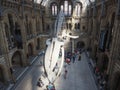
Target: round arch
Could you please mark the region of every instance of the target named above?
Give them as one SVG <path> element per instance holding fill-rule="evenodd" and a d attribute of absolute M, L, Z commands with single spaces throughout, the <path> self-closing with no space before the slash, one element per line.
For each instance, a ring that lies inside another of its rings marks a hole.
<path fill-rule="evenodd" d="M 21 35 L 22 31 L 21 32 L 22 25 L 22 21 L 19 16 L 19 14 L 16 10 L 12 9 L 4 9 L 2 13 L 2 14 L 4 21 L 4 25 L 6 37 L 7 37 L 9 41 L 7 42 L 12 42 L 10 41 L 14 42 L 14 45 L 16 46 L 11 45 L 10 47 L 9 45 L 9 49 L 11 49 L 11 47 L 16 47 L 17 45 L 18 48 L 22 48 L 22 33 Z M 17 34 L 16 36 L 16 31 L 18 35 L 19 32 L 19 38 L 18 36 Z M 19 41 L 19 45 L 18 43 Z M 9 19 L 6 19 L 7 18 Z"/>
<path fill-rule="evenodd" d="M 77 43 L 77 47 L 76 45 L 77 49 L 82 49 L 86 46 L 85 45 L 84 41 L 78 41 Z"/>
<path fill-rule="evenodd" d="M 5 16 L 6 14 L 10 14 L 15 16 L 19 25 L 20 25 L 21 28 L 22 26 L 21 27 L 22 23 L 20 15 L 19 17 L 19 12 L 17 10 L 13 9 L 6 9 L 2 10 L 1 16 Z M 3 18 L 4 20 L 4 17 Z"/>
<path fill-rule="evenodd" d="M 16 66 L 22 66 L 23 64 L 22 59 L 22 55 L 20 51 L 16 51 L 13 55 L 11 61 L 13 67 Z"/>

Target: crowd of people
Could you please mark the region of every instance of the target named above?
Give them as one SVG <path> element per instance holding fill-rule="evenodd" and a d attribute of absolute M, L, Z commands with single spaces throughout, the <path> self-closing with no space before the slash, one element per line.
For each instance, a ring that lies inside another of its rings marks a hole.
<path fill-rule="evenodd" d="M 65 54 L 65 60 L 64 67 L 64 71 L 63 75 L 64 73 L 63 78 L 66 79 L 67 77 L 68 71 L 66 67 L 68 67 L 66 66 L 72 64 L 70 63 L 75 63 L 76 61 L 76 60 L 80 61 L 81 59 L 81 53 L 78 51 L 76 49 L 74 53 L 68 52 Z M 55 87 L 56 86 L 52 83 L 50 81 L 48 85 L 46 85 L 46 89 L 49 90 L 56 90 Z M 37 87 L 38 86 L 42 88 L 44 85 L 43 81 L 42 81 L 40 77 L 37 83 Z M 58 67 L 57 62 L 56 65 L 53 69 L 52 71 L 55 72 Z M 76 59 L 77 57 L 78 59 Z"/>

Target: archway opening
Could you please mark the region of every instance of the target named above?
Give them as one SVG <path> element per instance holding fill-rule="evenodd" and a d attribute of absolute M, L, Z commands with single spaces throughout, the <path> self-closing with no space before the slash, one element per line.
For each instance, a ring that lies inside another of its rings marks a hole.
<path fill-rule="evenodd" d="M 79 51 L 82 52 L 80 51 L 84 50 L 85 44 L 83 41 L 79 41 L 78 43 L 77 41 L 77 46 L 76 46 Z"/>
<path fill-rule="evenodd" d="M 12 67 L 10 69 L 12 76 L 13 74 L 16 79 L 18 76 L 19 76 L 23 69 L 22 66 L 23 65 L 22 60 L 22 56 L 20 52 L 18 51 L 16 51 L 12 57 L 11 61 L 12 65 Z"/>
<path fill-rule="evenodd" d="M 77 41 L 77 48 L 84 48 L 85 47 L 85 43 L 83 41 L 79 41 L 78 43 Z"/>
<path fill-rule="evenodd" d="M 22 66 L 22 57 L 20 52 L 18 51 L 16 51 L 12 57 L 12 65 L 15 66 Z"/>

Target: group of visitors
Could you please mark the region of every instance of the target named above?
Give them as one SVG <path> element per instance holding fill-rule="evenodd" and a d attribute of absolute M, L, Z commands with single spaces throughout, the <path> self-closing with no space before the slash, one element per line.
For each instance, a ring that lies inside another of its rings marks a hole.
<path fill-rule="evenodd" d="M 67 77 L 68 71 L 66 67 L 68 66 L 66 65 L 70 65 L 71 61 L 73 63 L 75 63 L 78 58 L 78 61 L 81 60 L 81 56 L 79 52 L 80 51 L 75 50 L 75 52 L 74 53 L 68 52 L 67 53 L 65 56 L 65 64 L 64 68 L 65 68 L 63 77 L 64 77 L 65 80 Z M 47 90 L 56 90 L 54 84 L 50 82 L 48 82 L 50 83 L 46 86 Z M 40 77 L 37 83 L 37 87 L 38 86 L 42 88 L 44 85 L 44 84 L 41 79 Z M 58 71 L 55 69 L 58 69 L 58 65 L 56 62 L 56 64 L 52 71 L 55 72 L 56 72 L 56 75 L 58 73 L 55 71 Z M 59 56 L 61 56 L 60 54 Z"/>
<path fill-rule="evenodd" d="M 67 77 L 67 75 L 68 71 L 66 67 L 67 67 L 67 63 L 69 66 L 71 62 L 75 63 L 76 59 L 78 59 L 79 62 L 81 59 L 81 55 L 79 51 L 77 50 L 75 50 L 74 53 L 68 52 L 67 53 L 66 55 L 65 53 L 65 62 L 64 69 L 65 67 L 64 74 L 64 79 L 68 78 Z M 79 58 L 77 58 L 77 57 L 78 57 Z"/>
<path fill-rule="evenodd" d="M 40 77 L 37 83 L 37 86 L 42 87 L 44 86 L 44 84 L 41 79 Z"/>
<path fill-rule="evenodd" d="M 75 63 L 77 55 L 78 57 L 78 61 L 82 60 L 81 59 L 81 56 L 79 51 L 75 50 L 75 52 L 74 53 L 68 52 L 65 57 L 65 62 L 70 65 L 70 61 L 71 62 Z"/>
<path fill-rule="evenodd" d="M 50 83 L 46 86 L 47 90 L 56 90 L 54 84 L 50 82 L 48 82 Z M 38 86 L 42 88 L 44 85 L 44 84 L 41 79 L 40 77 L 37 83 L 37 87 Z"/>
<path fill-rule="evenodd" d="M 102 72 L 101 73 L 98 67 L 95 67 L 95 71 L 94 72 L 96 76 L 98 85 L 100 89 L 101 90 L 105 90 L 107 82 L 107 77 L 109 77 Z"/>

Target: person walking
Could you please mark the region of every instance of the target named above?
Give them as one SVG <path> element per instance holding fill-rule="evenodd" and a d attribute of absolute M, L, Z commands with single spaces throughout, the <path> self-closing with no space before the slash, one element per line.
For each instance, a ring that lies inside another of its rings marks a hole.
<path fill-rule="evenodd" d="M 73 58 L 72 56 L 73 62 L 74 64 L 75 60 L 75 53 L 73 53 Z"/>
<path fill-rule="evenodd" d="M 67 69 L 65 69 L 64 78 L 65 80 L 68 72 Z"/>

